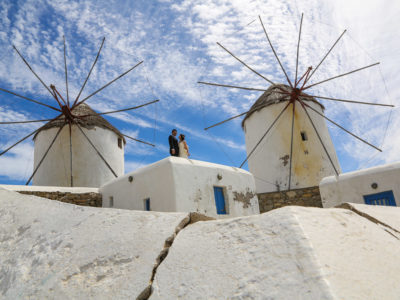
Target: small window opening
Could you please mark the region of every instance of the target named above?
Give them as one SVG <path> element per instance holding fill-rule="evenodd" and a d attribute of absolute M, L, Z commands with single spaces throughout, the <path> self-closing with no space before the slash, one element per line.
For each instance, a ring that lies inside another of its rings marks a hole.
<path fill-rule="evenodd" d="M 308 139 L 307 135 L 305 131 L 302 131 L 301 133 L 301 137 L 303 141 L 307 141 Z"/>
<path fill-rule="evenodd" d="M 118 147 L 122 149 L 122 138 L 118 138 Z"/>
<path fill-rule="evenodd" d="M 144 199 L 144 205 L 145 211 L 149 211 L 151 210 L 150 205 L 150 198 L 146 198 L 148 199 Z"/>
<path fill-rule="evenodd" d="M 214 194 L 216 206 L 217 214 L 227 214 L 226 204 L 225 200 L 224 191 L 223 187 L 215 187 L 214 185 Z"/>
<path fill-rule="evenodd" d="M 109 207 L 113 207 L 114 205 L 114 201 L 113 196 L 110 196 L 109 199 Z"/>

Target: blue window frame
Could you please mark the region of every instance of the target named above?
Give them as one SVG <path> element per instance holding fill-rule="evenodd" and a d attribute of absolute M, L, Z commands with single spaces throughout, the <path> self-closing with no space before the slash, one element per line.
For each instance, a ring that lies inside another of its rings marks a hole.
<path fill-rule="evenodd" d="M 150 198 L 148 198 L 144 200 L 145 205 L 145 209 L 146 211 L 150 211 L 151 210 L 150 207 Z"/>
<path fill-rule="evenodd" d="M 396 206 L 394 195 L 392 191 L 387 191 L 383 192 L 369 195 L 365 195 L 363 196 L 364 198 L 365 204 L 372 205 L 394 206 Z"/>
<path fill-rule="evenodd" d="M 225 201 L 224 192 L 222 187 L 214 187 L 214 194 L 216 206 L 217 214 L 227 214 Z"/>

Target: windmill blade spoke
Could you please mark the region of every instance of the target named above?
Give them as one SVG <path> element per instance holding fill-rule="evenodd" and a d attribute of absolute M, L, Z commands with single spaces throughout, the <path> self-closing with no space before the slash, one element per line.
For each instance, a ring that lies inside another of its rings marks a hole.
<path fill-rule="evenodd" d="M 246 158 L 242 163 L 240 166 L 241 169 L 244 164 L 245 164 L 260 144 L 262 141 L 272 128 L 281 116 L 288 107 L 290 104 L 290 102 L 288 102 L 288 103 L 268 128 L 264 134 L 261 138 L 253 148 L 249 154 Z"/>
<path fill-rule="evenodd" d="M 23 61 L 28 67 L 35 76 L 49 92 L 53 97 L 55 97 L 54 96 L 49 88 L 42 80 L 32 68 L 22 55 L 15 46 L 14 44 L 13 46 L 14 50 L 15 50 Z"/>
<path fill-rule="evenodd" d="M 144 62 L 142 61 L 141 61 L 135 65 L 131 68 L 114 79 L 112 80 L 102 87 L 85 98 L 79 102 L 74 105 L 73 105 L 72 109 L 73 109 L 80 104 L 84 103 L 87 100 L 96 94 L 110 85 L 114 82 L 121 78 L 130 72 L 138 66 Z"/>
<path fill-rule="evenodd" d="M 359 104 L 372 105 L 379 106 L 394 107 L 394 105 L 390 104 L 383 104 L 370 102 L 366 102 L 351 100 L 340 99 L 328 97 L 319 96 L 311 95 L 300 95 L 300 97 L 313 98 L 313 97 L 316 98 L 320 99 L 336 101 L 341 102 L 354 103 Z"/>
<path fill-rule="evenodd" d="M 80 131 L 84 136 L 89 143 L 99 156 L 106 165 L 116 178 L 118 177 L 117 175 L 110 165 L 99 151 L 94 145 L 87 135 L 84 132 L 81 127 L 78 123 L 75 123 Z"/>
<path fill-rule="evenodd" d="M 40 128 L 32 132 L 28 135 L 18 141 L 2 152 L 0 153 L 0 157 L 1 156 L 10 150 L 14 147 L 28 138 L 33 135 L 40 130 Z"/>
<path fill-rule="evenodd" d="M 316 127 L 309 114 L 306 108 L 304 103 L 300 100 L 299 100 L 302 105 L 303 103 L 302 107 L 306 113 L 309 120 L 324 150 L 337 176 L 339 175 L 339 173 L 331 158 L 331 157 L 328 152 L 322 140 L 322 139 L 319 134 Z"/>
<path fill-rule="evenodd" d="M 61 110 L 57 108 L 46 104 L 32 99 L 16 93 L 2 88 L 0 88 L 1 91 L 8 93 L 23 99 L 40 105 L 44 106 L 57 111 L 60 112 L 61 112 Z"/>
<path fill-rule="evenodd" d="M 286 71 L 281 63 L 277 54 L 271 42 L 266 30 L 262 21 L 261 17 L 259 15 L 259 19 L 263 28 L 264 32 L 266 36 L 270 46 L 281 68 L 284 73 L 288 83 L 289 83 L 290 87 L 293 88 L 293 86 L 286 72 Z"/>
<path fill-rule="evenodd" d="M 363 70 L 377 65 L 381 63 L 378 62 L 364 67 L 353 70 L 349 72 L 332 77 L 322 81 L 316 83 L 308 86 L 303 89 L 304 90 L 308 89 L 312 87 L 332 80 L 338 78 Z"/>
<path fill-rule="evenodd" d="M 91 74 L 93 69 L 96 64 L 103 46 L 105 41 L 105 36 L 102 41 L 101 45 L 99 49 L 96 57 L 88 74 L 77 96 L 73 104 L 73 106 L 77 103 L 80 96 Z"/>
<path fill-rule="evenodd" d="M 249 110 L 238 115 L 236 115 L 227 119 L 217 123 L 208 127 L 204 128 L 204 130 L 207 130 L 214 127 L 218 126 L 236 118 L 240 117 L 248 113 L 251 113 L 264 106 L 264 104 L 263 104 L 252 107 L 250 110 Z"/>
<path fill-rule="evenodd" d="M 64 48 L 64 58 L 65 74 L 66 88 L 67 100 L 67 104 L 69 108 L 69 97 L 68 80 L 68 73 L 67 69 L 66 54 L 66 49 L 65 36 L 63 36 Z"/>
<path fill-rule="evenodd" d="M 242 116 L 248 113 L 250 111 L 246 111 L 246 112 L 240 114 L 229 118 L 227 119 L 212 125 L 208 127 L 204 128 L 204 130 L 207 130 L 214 127 L 218 126 L 234 119 Z"/>
<path fill-rule="evenodd" d="M 341 129 L 359 140 L 377 150 L 381 152 L 383 151 L 379 148 L 370 143 L 356 135 L 343 127 L 329 118 L 319 112 L 306 103 L 302 102 L 303 104 L 312 110 L 325 119 L 331 123 L 335 125 Z"/>
<path fill-rule="evenodd" d="M 301 36 L 302 26 L 303 18 L 304 14 L 302 13 L 301 17 L 299 33 L 297 48 L 296 64 L 295 81 L 295 86 L 297 86 L 297 82 L 298 68 L 299 49 Z M 289 186 L 290 188 L 290 183 Z"/>
<path fill-rule="evenodd" d="M 346 32 L 348 30 L 344 30 L 343 32 L 335 42 L 323 58 L 314 70 L 310 75 L 308 79 L 304 82 L 307 83 L 307 81 L 311 79 L 312 75 L 316 72 L 319 67 L 324 61 L 336 45 L 342 37 Z"/>
<path fill-rule="evenodd" d="M 127 135 L 123 134 L 122 134 L 123 136 L 135 141 L 145 144 L 150 146 L 155 147 L 155 145 L 145 141 L 131 137 Z"/>
<path fill-rule="evenodd" d="M 33 173 L 28 180 L 25 185 L 28 185 L 36 173 L 52 147 L 55 141 L 59 135 L 62 129 L 64 128 L 65 124 L 63 124 L 59 129 L 56 134 L 48 148 L 38 164 L 35 169 Z"/>
<path fill-rule="evenodd" d="M 256 88 L 252 88 L 237 86 L 222 84 L 212 83 L 200 81 L 199 81 L 196 83 L 207 85 L 223 87 L 239 89 L 247 90 L 258 91 L 266 91 L 266 89 Z"/>
<path fill-rule="evenodd" d="M 51 87 L 53 88 L 55 98 L 58 103 L 59 103 L 60 107 L 62 107 L 62 105 L 58 99 L 59 96 L 60 98 L 65 105 L 67 105 L 67 103 L 63 98 L 60 93 L 59 93 L 55 87 L 55 86 L 52 85 Z M 57 96 L 58 94 L 58 98 Z"/>
<path fill-rule="evenodd" d="M 72 129 L 71 122 L 68 122 L 69 126 L 69 135 L 70 157 L 70 186 L 73 187 L 73 169 L 72 158 L 73 160 L 72 151 Z"/>
<path fill-rule="evenodd" d="M 0 153 L 0 157 L 1 156 L 25 140 L 39 131 L 44 127 L 42 126 L 32 132 L 28 135 L 18 141 L 2 152 Z M 60 117 L 62 115 L 58 115 L 58 116 L 50 120 L 51 121 L 53 121 Z"/>
<path fill-rule="evenodd" d="M 288 186 L 288 190 L 290 190 L 291 186 L 291 181 L 292 167 L 292 163 L 293 145 L 293 140 L 294 128 L 295 110 L 295 102 L 296 104 L 295 100 L 292 104 L 293 105 L 292 116 L 291 134 L 291 139 L 290 154 L 289 171 L 289 177 Z"/>
<path fill-rule="evenodd" d="M 23 124 L 30 123 L 43 122 L 50 121 L 53 119 L 44 119 L 40 120 L 35 120 L 19 121 L 12 121 L 0 122 L 0 125 L 17 124 Z"/>
<path fill-rule="evenodd" d="M 124 109 L 123 109 L 112 111 L 100 113 L 96 113 L 95 115 L 92 114 L 80 116 L 81 117 L 96 116 L 100 115 L 111 114 L 121 112 L 132 110 L 134 110 L 151 104 L 159 102 L 160 100 L 157 99 L 157 100 L 152 101 L 141 105 Z"/>
<path fill-rule="evenodd" d="M 236 56 L 221 44 L 218 41 L 217 43 L 218 45 L 227 52 L 233 57 L 241 63 L 250 70 L 265 80 L 271 84 L 275 84 L 273 82 L 249 66 L 244 62 Z"/>

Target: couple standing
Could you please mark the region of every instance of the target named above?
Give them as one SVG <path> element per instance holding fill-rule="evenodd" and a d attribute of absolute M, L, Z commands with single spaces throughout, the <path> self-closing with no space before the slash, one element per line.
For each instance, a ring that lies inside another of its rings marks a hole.
<path fill-rule="evenodd" d="M 176 156 L 186 158 L 188 158 L 189 155 L 190 157 L 189 148 L 185 140 L 185 135 L 181 134 L 179 136 L 179 144 L 176 137 L 177 133 L 177 129 L 173 129 L 169 138 L 170 153 L 172 156 Z"/>

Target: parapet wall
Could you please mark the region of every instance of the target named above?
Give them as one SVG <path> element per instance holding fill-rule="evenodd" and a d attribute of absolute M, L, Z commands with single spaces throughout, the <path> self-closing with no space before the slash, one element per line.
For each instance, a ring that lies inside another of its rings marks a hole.
<path fill-rule="evenodd" d="M 322 205 L 319 187 L 315 186 L 316 187 L 311 187 L 286 191 L 263 193 L 258 194 L 260 213 L 263 213 L 281 207 L 293 205 L 297 206 L 316 207 L 322 207 Z"/>
<path fill-rule="evenodd" d="M 49 199 L 73 204 L 78 205 L 85 206 L 102 207 L 102 196 L 99 192 L 97 188 L 63 187 L 32 186 L 3 185 L 0 185 L 0 188 L 2 188 L 13 191 L 18 192 L 21 194 L 32 195 Z"/>

